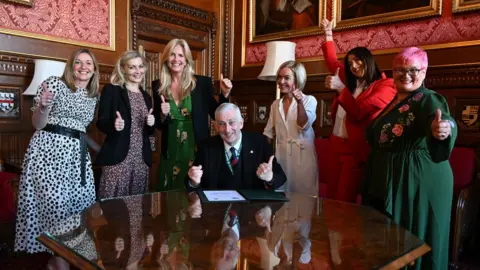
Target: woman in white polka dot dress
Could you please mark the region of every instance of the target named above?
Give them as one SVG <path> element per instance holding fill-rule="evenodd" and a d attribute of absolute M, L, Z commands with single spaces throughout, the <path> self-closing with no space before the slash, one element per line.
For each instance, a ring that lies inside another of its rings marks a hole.
<path fill-rule="evenodd" d="M 40 85 L 34 102 L 32 122 L 36 130 L 31 139 L 25 155 L 20 182 L 16 228 L 15 251 L 24 251 L 31 253 L 48 251 L 41 243 L 37 241 L 36 237 L 72 215 L 78 213 L 95 202 L 95 192 L 91 162 L 86 146 L 85 135 L 86 128 L 94 118 L 99 85 L 99 75 L 98 64 L 93 54 L 84 48 L 74 52 L 68 60 L 62 77 L 49 77 Z M 63 269 L 69 265 L 62 259 L 54 256 L 49 263 L 49 268 Z"/>

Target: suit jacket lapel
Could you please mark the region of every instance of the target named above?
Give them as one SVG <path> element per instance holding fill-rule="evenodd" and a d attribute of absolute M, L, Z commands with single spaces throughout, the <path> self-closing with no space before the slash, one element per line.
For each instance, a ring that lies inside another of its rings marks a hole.
<path fill-rule="evenodd" d="M 131 107 L 128 95 L 128 91 L 125 86 L 123 86 L 121 92 L 121 97 L 125 105 L 126 105 L 127 113 L 130 117 L 131 110 Z"/>
<path fill-rule="evenodd" d="M 141 91 L 141 92 L 143 96 L 143 98 L 147 107 L 148 110 L 149 106 L 147 105 L 150 105 L 150 109 L 151 108 L 153 107 L 151 103 L 151 99 L 149 99 L 150 96 L 149 95 L 146 91 L 142 90 Z M 149 103 L 149 102 L 150 100 L 150 104 L 147 103 Z"/>
<path fill-rule="evenodd" d="M 200 118 L 202 114 L 201 110 L 202 106 L 201 94 L 199 90 L 197 90 L 201 88 L 199 87 L 198 86 L 198 79 L 196 88 L 191 91 L 192 112 L 191 112 L 193 120 L 192 122 L 195 138 L 197 138 L 197 132 L 198 132 L 195 126 L 195 123 L 199 123 L 203 120 Z"/>
<path fill-rule="evenodd" d="M 242 145 L 241 154 L 240 159 L 241 157 L 242 173 L 242 181 L 244 185 L 245 189 L 252 189 L 252 181 L 256 180 L 250 177 L 255 174 L 257 168 L 255 168 L 256 155 L 261 153 L 255 153 L 255 149 L 252 144 L 250 139 L 248 138 L 248 134 L 242 133 Z M 252 173 L 253 170 L 253 175 Z"/>
<path fill-rule="evenodd" d="M 210 188 L 218 189 L 218 183 L 220 175 L 220 171 L 221 163 L 225 154 L 224 145 L 223 146 L 223 141 L 220 136 L 217 136 L 212 149 L 211 148 L 212 153 L 208 156 L 211 157 L 209 167 L 211 174 L 210 173 L 211 184 Z"/>

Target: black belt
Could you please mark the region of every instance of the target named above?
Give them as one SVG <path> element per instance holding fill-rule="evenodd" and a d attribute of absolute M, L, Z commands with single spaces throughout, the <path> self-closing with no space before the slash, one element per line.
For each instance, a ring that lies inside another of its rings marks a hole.
<path fill-rule="evenodd" d="M 80 161 L 81 173 L 81 180 L 80 184 L 85 187 L 86 183 L 86 161 L 87 147 L 85 137 L 85 133 L 77 130 L 57 125 L 48 124 L 41 130 L 73 138 L 80 140 L 80 155 L 81 163 Z"/>

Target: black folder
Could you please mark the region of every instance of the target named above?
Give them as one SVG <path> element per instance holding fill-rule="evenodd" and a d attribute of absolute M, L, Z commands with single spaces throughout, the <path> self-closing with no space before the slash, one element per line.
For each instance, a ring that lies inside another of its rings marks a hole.
<path fill-rule="evenodd" d="M 285 196 L 283 193 L 279 192 L 263 190 L 255 189 L 257 190 L 238 190 L 238 192 L 244 196 L 247 200 L 252 201 L 279 201 L 284 202 L 289 201 Z"/>

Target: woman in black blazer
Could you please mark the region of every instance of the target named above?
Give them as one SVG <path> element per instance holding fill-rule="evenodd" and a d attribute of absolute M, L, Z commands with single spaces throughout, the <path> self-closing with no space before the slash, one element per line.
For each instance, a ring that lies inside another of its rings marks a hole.
<path fill-rule="evenodd" d="M 155 118 L 152 114 L 153 110 L 151 97 L 141 88 L 145 75 L 145 59 L 136 51 L 125 51 L 116 64 L 110 80 L 111 84 L 106 85 L 103 89 L 99 104 L 98 119 L 96 123 L 99 130 L 107 135 L 96 161 L 100 165 L 104 165 L 100 182 L 98 198 L 105 198 L 141 194 L 146 193 L 148 186 L 148 174 L 152 161 L 152 153 L 150 144 L 149 135 L 154 133 Z"/>
<path fill-rule="evenodd" d="M 214 119 L 214 112 L 220 103 L 227 102 L 232 86 L 231 80 L 221 77 L 220 85 L 222 92 L 218 103 L 214 97 L 214 91 L 211 78 L 194 74 L 191 50 L 184 39 L 173 39 L 167 45 L 162 53 L 159 80 L 154 81 L 152 85 L 154 100 L 154 114 L 157 118 L 156 127 L 162 131 L 161 152 L 157 187 L 157 191 L 184 189 L 184 180 L 195 155 L 194 151 L 196 143 L 209 137 L 208 114 Z"/>

